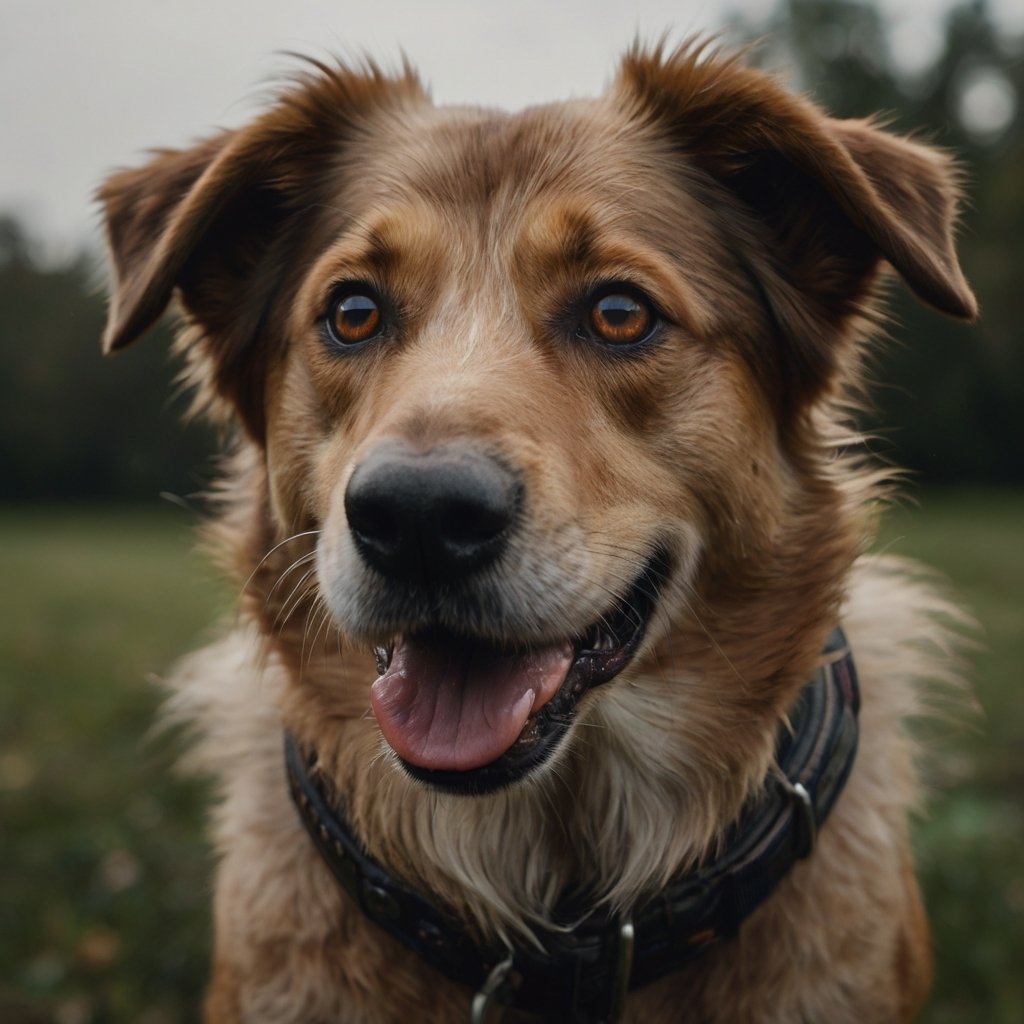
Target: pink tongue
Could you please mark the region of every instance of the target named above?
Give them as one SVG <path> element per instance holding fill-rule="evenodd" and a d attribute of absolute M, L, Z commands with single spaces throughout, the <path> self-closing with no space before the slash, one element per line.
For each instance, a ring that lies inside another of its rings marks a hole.
<path fill-rule="evenodd" d="M 481 767 L 495 761 L 516 742 L 530 715 L 554 697 L 567 676 L 572 660 L 572 645 L 555 646 L 518 654 L 503 653 L 478 642 L 452 639 L 427 639 L 404 636 L 397 641 L 389 669 L 371 686 L 372 707 L 385 738 L 395 751 L 408 762 L 430 770 L 465 771 Z"/>

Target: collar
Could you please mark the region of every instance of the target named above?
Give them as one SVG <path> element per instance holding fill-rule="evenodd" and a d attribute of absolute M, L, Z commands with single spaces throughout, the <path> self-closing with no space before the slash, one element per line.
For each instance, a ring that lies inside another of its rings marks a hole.
<path fill-rule="evenodd" d="M 596 911 L 574 927 L 539 934 L 544 949 L 479 945 L 446 909 L 431 902 L 367 854 L 341 811 L 326 800 L 311 758 L 302 755 L 292 734 L 285 734 L 285 758 L 292 799 L 320 855 L 364 914 L 443 974 L 476 992 L 470 1021 L 483 1023 L 492 1005 L 503 1005 L 543 1019 L 588 1024 L 618 1020 L 627 991 L 642 987 L 675 970 L 736 933 L 742 922 L 768 897 L 797 861 L 812 853 L 816 837 L 849 776 L 857 748 L 859 695 L 853 658 L 841 629 L 835 630 L 826 643 L 821 666 L 799 694 L 789 716 L 790 728 L 781 730 L 775 754 L 779 772 L 772 772 L 758 801 L 747 807 L 728 836 L 721 853 L 653 895 L 627 919 Z"/>

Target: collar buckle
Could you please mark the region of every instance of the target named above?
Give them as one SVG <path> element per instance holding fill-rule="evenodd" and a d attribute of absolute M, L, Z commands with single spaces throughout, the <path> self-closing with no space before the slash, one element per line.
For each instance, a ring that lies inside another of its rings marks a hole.
<path fill-rule="evenodd" d="M 581 1005 L 582 961 L 578 961 L 575 982 L 573 986 L 571 1015 L 573 1021 L 592 1021 L 596 1024 L 618 1024 L 622 1017 L 631 980 L 635 940 L 635 930 L 631 920 L 627 919 L 620 923 L 617 935 L 614 969 L 610 977 L 611 987 L 607 1001 L 607 1013 L 592 1017 L 593 1010 Z M 491 1011 L 499 1006 L 508 1006 L 514 998 L 516 990 L 522 985 L 522 977 L 514 968 L 514 954 L 510 954 L 492 968 L 481 988 L 475 993 L 470 1007 L 469 1024 L 487 1024 Z"/>

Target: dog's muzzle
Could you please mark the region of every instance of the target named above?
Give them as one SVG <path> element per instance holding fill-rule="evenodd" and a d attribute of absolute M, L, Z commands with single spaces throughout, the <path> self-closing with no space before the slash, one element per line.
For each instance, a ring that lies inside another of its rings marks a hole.
<path fill-rule="evenodd" d="M 526 641 L 514 630 L 485 637 L 439 613 L 454 600 L 483 604 L 502 586 L 503 558 L 526 514 L 524 487 L 518 475 L 495 457 L 462 441 L 419 452 L 406 443 L 384 442 L 354 468 L 344 497 L 352 541 L 363 563 L 374 573 L 381 595 L 399 596 L 417 610 L 396 633 L 377 647 L 379 677 L 371 688 L 372 707 L 383 735 L 410 774 L 434 786 L 458 792 L 485 792 L 516 781 L 547 760 L 572 725 L 578 702 L 588 690 L 620 673 L 638 649 L 668 570 L 668 558 L 660 551 L 638 566 L 635 578 L 594 622 L 580 624 L 576 634 L 544 642 Z"/>

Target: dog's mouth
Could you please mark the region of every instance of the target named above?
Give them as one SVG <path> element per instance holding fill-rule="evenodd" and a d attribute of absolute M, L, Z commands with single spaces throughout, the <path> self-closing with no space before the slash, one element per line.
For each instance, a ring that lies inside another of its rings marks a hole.
<path fill-rule="evenodd" d="M 440 788 L 465 793 L 489 792 L 520 779 L 547 760 L 571 726 L 579 700 L 587 691 L 614 678 L 626 667 L 642 641 L 668 573 L 668 558 L 659 552 L 645 566 L 627 593 L 576 638 L 538 647 L 506 645 L 437 628 L 425 628 L 400 635 L 390 645 L 376 648 L 379 676 L 371 688 L 372 706 L 382 733 L 411 775 Z"/>

